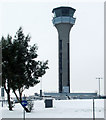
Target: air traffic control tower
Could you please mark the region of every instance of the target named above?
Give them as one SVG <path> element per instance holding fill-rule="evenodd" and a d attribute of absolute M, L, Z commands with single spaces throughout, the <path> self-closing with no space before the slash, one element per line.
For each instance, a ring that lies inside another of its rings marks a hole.
<path fill-rule="evenodd" d="M 52 20 L 54 25 L 57 29 L 58 33 L 58 39 L 59 43 L 58 41 L 59 47 L 59 56 L 58 54 L 59 58 L 59 93 L 69 93 L 70 91 L 70 40 L 69 42 L 70 35 L 70 31 L 73 26 L 75 23 L 75 18 L 73 16 L 76 10 L 74 8 L 68 7 L 57 7 L 59 8 L 54 8 L 52 12 L 54 15 L 53 20 Z"/>

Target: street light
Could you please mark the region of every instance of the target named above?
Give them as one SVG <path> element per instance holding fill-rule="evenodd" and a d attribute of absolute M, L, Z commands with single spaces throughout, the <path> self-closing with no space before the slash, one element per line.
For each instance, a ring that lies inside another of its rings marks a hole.
<path fill-rule="evenodd" d="M 99 97 L 100 95 L 100 80 L 104 78 L 99 77 L 95 79 L 98 79 L 99 85 Z"/>

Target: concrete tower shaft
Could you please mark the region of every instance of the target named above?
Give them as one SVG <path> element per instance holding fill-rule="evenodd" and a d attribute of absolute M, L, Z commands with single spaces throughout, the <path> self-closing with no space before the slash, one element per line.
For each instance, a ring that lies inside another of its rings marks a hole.
<path fill-rule="evenodd" d="M 70 7 L 60 7 L 58 8 L 53 9 L 53 11 L 52 11 L 54 14 L 53 23 L 56 28 L 57 28 L 58 33 L 59 49 L 59 53 L 58 51 L 59 55 L 59 90 L 60 94 L 62 92 L 68 92 L 66 93 L 70 92 L 70 40 L 69 42 L 70 31 L 75 22 L 75 18 L 73 18 L 73 15 L 75 11 L 76 10 Z"/>
<path fill-rule="evenodd" d="M 73 25 L 67 24 L 61 23 L 63 24 L 56 24 L 55 27 L 57 28 L 58 34 L 58 38 L 59 42 L 58 40 L 59 44 L 58 42 L 59 46 L 59 50 L 58 55 L 59 53 L 58 57 L 59 55 L 59 92 L 63 92 L 65 90 L 63 89 L 68 89 L 69 92 L 70 90 L 70 49 L 69 36 L 70 30 L 72 26 Z M 63 87 L 67 87 L 68 85 L 68 88 L 65 88 Z"/>

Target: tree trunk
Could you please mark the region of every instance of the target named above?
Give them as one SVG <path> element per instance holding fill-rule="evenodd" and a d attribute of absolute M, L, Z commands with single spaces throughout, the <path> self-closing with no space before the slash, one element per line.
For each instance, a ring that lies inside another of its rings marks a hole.
<path fill-rule="evenodd" d="M 9 85 L 7 90 L 5 85 L 4 84 L 4 88 L 7 94 L 8 104 L 9 106 L 9 110 L 12 111 L 12 107 L 10 97 L 10 90 Z"/>
<path fill-rule="evenodd" d="M 12 111 L 12 107 L 10 97 L 10 93 L 9 91 L 7 95 L 8 99 L 9 110 Z"/>
<path fill-rule="evenodd" d="M 20 101 L 22 101 L 22 93 L 19 87 L 19 93 Z"/>
<path fill-rule="evenodd" d="M 14 89 L 13 91 L 18 101 L 24 109 L 26 112 L 30 112 L 27 108 L 22 105 L 20 100 L 15 91 Z"/>

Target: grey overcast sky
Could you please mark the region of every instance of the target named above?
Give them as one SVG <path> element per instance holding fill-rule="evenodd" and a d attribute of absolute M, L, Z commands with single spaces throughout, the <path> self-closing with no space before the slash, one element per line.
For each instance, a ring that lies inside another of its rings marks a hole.
<path fill-rule="evenodd" d="M 31 44 L 37 43 L 38 47 L 38 59 L 43 60 L 41 61 L 49 60 L 49 68 L 50 68 L 47 72 L 42 78 L 42 86 L 43 92 L 57 92 L 58 90 L 58 34 L 56 28 L 53 26 L 52 21 L 53 14 L 52 13 L 52 9 L 56 7 L 63 6 L 67 6 L 75 8 L 76 10 L 74 17 L 76 17 L 76 22 L 72 29 L 71 28 L 70 37 L 71 48 L 70 53 L 71 59 L 70 57 L 71 66 L 70 64 L 71 70 L 70 72 L 71 76 L 71 92 L 77 92 L 75 91 L 84 92 L 93 92 L 98 91 L 98 80 L 96 80 L 96 77 L 102 77 L 104 78 L 104 3 L 102 0 L 101 2 L 94 0 L 96 1 L 90 2 L 78 2 L 78 0 L 51 0 L 51 2 L 43 0 L 45 1 L 42 2 L 42 0 L 37 1 L 31 0 L 23 0 L 19 1 L 15 0 L 13 1 L 7 0 L 9 1 L 5 0 L 0 2 L 0 35 L 7 36 L 8 33 L 13 36 L 16 32 L 20 26 L 22 26 L 25 33 L 26 34 L 30 33 L 31 37 Z M 39 84 L 34 87 L 27 90 L 25 92 L 26 95 L 30 94 L 34 94 L 35 92 L 39 92 L 41 84 Z M 104 80 L 103 78 L 101 81 L 101 94 L 103 94 L 104 86 Z"/>

